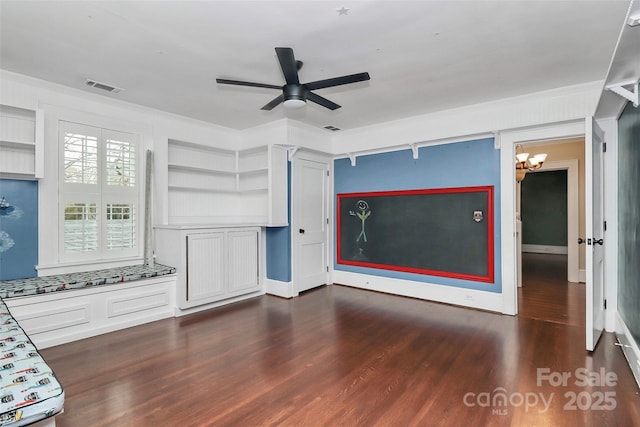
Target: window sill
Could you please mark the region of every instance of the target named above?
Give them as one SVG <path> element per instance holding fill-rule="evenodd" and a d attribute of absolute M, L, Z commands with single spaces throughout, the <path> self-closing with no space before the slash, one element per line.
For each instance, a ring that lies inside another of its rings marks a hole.
<path fill-rule="evenodd" d="M 38 277 L 51 275 L 72 273 L 111 268 L 121 267 L 141 264 L 145 261 L 143 257 L 129 257 L 131 258 L 126 258 L 102 260 L 90 260 L 75 262 L 46 265 L 39 265 L 35 266 L 38 273 Z"/>

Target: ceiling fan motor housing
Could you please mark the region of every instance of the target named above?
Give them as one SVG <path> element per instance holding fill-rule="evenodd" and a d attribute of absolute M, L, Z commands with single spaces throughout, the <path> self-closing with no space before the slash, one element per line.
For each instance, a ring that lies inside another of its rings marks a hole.
<path fill-rule="evenodd" d="M 305 90 L 303 85 L 286 84 L 283 89 L 284 100 L 293 100 L 295 99 L 299 100 L 306 101 L 305 94 Z"/>

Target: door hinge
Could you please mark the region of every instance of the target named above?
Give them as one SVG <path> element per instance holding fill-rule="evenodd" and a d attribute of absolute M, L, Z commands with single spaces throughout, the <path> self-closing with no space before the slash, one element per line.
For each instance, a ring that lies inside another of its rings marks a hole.
<path fill-rule="evenodd" d="M 603 303 L 604 309 L 607 309 L 607 300 L 605 299 L 604 298 Z"/>
<path fill-rule="evenodd" d="M 605 142 L 602 143 L 603 152 L 606 152 L 607 150 L 607 143 Z"/>
<path fill-rule="evenodd" d="M 607 229 L 607 221 L 603 221 L 603 230 L 606 231 Z"/>
<path fill-rule="evenodd" d="M 328 169 L 326 172 L 327 176 L 330 176 L 330 173 Z"/>
<path fill-rule="evenodd" d="M 326 272 L 329 272 L 329 268 L 330 267 L 326 266 Z"/>
<path fill-rule="evenodd" d="M 329 218 L 326 218 L 326 224 L 329 224 Z"/>

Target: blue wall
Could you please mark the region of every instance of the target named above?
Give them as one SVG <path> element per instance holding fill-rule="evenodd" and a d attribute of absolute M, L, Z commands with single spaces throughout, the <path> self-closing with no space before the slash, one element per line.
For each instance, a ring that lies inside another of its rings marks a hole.
<path fill-rule="evenodd" d="M 291 163 L 288 161 L 288 187 L 287 191 L 288 197 L 288 212 L 289 226 L 283 227 L 271 227 L 266 229 L 266 248 L 267 278 L 270 279 L 285 282 L 290 282 L 292 277 L 291 260 L 291 167 Z"/>
<path fill-rule="evenodd" d="M 0 280 L 5 280 L 34 277 L 38 274 L 34 267 L 37 263 L 38 245 L 38 187 L 36 181 L 27 181 L 7 179 L 0 179 L 0 198 L 4 197 L 11 207 L 5 209 L 0 209 Z"/>
<path fill-rule="evenodd" d="M 500 151 L 495 149 L 493 138 L 419 148 L 419 159 L 413 159 L 411 149 L 357 157 L 356 167 L 351 166 L 350 159 L 338 159 L 334 161 L 334 201 L 339 193 L 440 188 L 480 186 L 494 186 L 494 255 L 495 283 L 486 283 L 378 269 L 349 266 L 337 264 L 334 252 L 334 269 L 371 275 L 495 292 L 501 292 L 500 211 Z"/>

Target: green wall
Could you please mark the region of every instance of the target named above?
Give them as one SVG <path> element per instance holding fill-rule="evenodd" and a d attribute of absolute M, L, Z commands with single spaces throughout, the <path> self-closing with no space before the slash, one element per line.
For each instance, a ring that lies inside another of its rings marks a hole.
<path fill-rule="evenodd" d="M 521 184 L 521 211 L 523 244 L 554 246 L 567 246 L 567 170 L 528 173 Z"/>
<path fill-rule="evenodd" d="M 618 168 L 618 215 L 619 219 L 618 228 L 619 249 L 618 264 L 618 311 L 634 338 L 637 344 L 640 345 L 640 236 L 638 232 L 640 221 L 640 171 L 638 167 L 640 163 L 640 108 L 634 108 L 629 102 L 618 121 L 618 151 L 619 155 Z"/>

